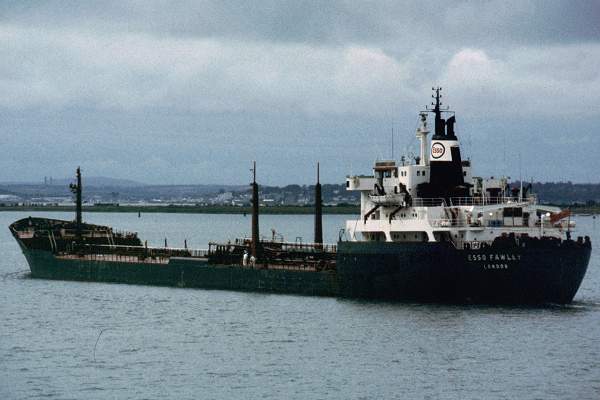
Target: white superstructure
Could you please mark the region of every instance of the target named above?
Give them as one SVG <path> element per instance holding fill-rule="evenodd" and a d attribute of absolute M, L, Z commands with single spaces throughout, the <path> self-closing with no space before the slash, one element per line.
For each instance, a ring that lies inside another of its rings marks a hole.
<path fill-rule="evenodd" d="M 460 161 L 459 143 L 454 133 L 454 115 L 447 122 L 441 118 L 438 88 L 436 99 L 436 108 L 430 111 L 436 113 L 436 135 L 428 140 L 427 113 L 420 113 L 420 125 L 415 133 L 420 142 L 420 155 L 412 160 L 398 164 L 393 160 L 376 161 L 371 176 L 348 176 L 346 182 L 347 190 L 361 192 L 361 206 L 360 219 L 346 221 L 346 230 L 349 240 L 356 241 L 418 242 L 429 241 L 451 241 L 458 248 L 477 248 L 483 243 L 489 244 L 499 236 L 516 236 L 568 238 L 575 225 L 569 218 L 569 213 L 555 207 L 539 205 L 529 188 L 511 188 L 508 178 L 489 178 L 473 177 L 471 173 L 471 161 Z M 445 185 L 446 180 L 464 181 L 453 187 Z M 450 124 L 448 134 L 444 135 L 444 124 Z M 423 196 L 424 193 L 437 193 L 434 197 Z M 447 175 L 447 170 L 452 170 L 453 176 Z M 439 175 L 432 180 L 432 173 Z M 435 185 L 442 188 L 437 192 Z"/>

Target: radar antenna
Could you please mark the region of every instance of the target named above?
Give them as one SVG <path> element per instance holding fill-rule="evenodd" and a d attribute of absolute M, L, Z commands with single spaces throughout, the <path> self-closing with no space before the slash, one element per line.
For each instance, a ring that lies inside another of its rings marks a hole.
<path fill-rule="evenodd" d="M 434 93 L 431 97 L 436 101 L 430 103 L 433 107 L 434 108 L 430 108 L 429 106 L 426 106 L 426 111 L 435 113 L 437 114 L 442 112 L 449 111 L 449 107 L 443 107 L 442 108 L 443 104 L 441 100 L 443 96 L 440 92 L 442 91 L 442 87 L 432 87 L 432 91 L 434 91 Z"/>

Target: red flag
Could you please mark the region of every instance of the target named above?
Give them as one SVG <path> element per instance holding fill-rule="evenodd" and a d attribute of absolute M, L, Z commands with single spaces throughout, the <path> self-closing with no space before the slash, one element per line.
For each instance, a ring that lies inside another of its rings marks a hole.
<path fill-rule="evenodd" d="M 559 221 L 569 216 L 570 216 L 570 211 L 568 208 L 567 210 L 563 210 L 557 213 L 552 213 L 550 217 L 550 220 L 551 224 L 554 224 Z"/>

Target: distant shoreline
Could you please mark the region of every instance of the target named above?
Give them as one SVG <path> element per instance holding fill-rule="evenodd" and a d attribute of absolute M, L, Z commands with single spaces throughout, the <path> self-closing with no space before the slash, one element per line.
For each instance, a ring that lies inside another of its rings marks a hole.
<path fill-rule="evenodd" d="M 90 205 L 82 207 L 84 212 L 110 213 L 171 213 L 194 214 L 251 214 L 251 208 L 247 207 L 216 205 L 212 206 L 180 205 L 170 205 L 164 206 L 146 205 L 142 206 L 128 205 Z M 260 214 L 283 215 L 310 215 L 314 214 L 314 206 L 266 206 L 260 208 Z M 38 212 L 75 212 L 75 206 L 56 206 L 0 206 L 0 212 L 23 212 L 27 211 Z M 323 206 L 323 214 L 334 215 L 360 215 L 360 206 L 342 205 L 340 206 Z M 600 214 L 600 206 L 578 206 L 556 205 L 564 209 L 570 209 L 574 215 L 583 214 Z"/>
<path fill-rule="evenodd" d="M 173 213 L 196 214 L 251 214 L 251 207 L 227 206 L 188 206 L 176 205 L 160 206 L 108 205 L 98 205 L 96 206 L 83 206 L 83 212 L 114 213 Z M 310 215 L 314 214 L 314 206 L 269 206 L 260 208 L 260 214 L 279 214 L 302 215 Z M 43 212 L 75 212 L 75 206 L 0 206 L 0 212 L 23 212 L 28 211 Z M 343 206 L 323 206 L 323 214 L 354 215 L 360 215 L 360 206 L 353 206 L 345 205 Z"/>

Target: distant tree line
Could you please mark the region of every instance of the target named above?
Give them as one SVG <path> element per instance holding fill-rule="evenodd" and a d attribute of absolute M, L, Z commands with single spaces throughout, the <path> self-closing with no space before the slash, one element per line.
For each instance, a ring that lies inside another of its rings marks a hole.
<path fill-rule="evenodd" d="M 562 204 L 584 204 L 590 206 L 600 204 L 600 184 L 583 184 L 568 182 L 547 182 L 545 183 L 537 182 L 533 184 L 533 192 L 537 194 L 540 201 L 545 203 Z"/>
<path fill-rule="evenodd" d="M 216 195 L 220 193 L 230 192 L 245 193 L 249 191 L 249 187 L 244 185 L 147 185 L 126 187 L 96 186 L 84 186 L 84 197 L 101 196 L 104 202 L 117 202 L 124 199 L 139 200 L 158 198 L 178 198 Z M 548 203 L 566 205 L 576 204 L 592 206 L 600 204 L 600 183 L 545 182 L 535 182 L 533 186 L 533 191 L 542 203 Z M 71 197 L 70 193 L 67 185 L 17 184 L 0 184 L 0 196 L 15 195 L 25 199 L 46 196 L 62 196 Z M 272 197 L 278 197 L 285 200 L 290 199 L 305 198 L 310 204 L 314 198 L 314 185 L 303 185 L 291 184 L 283 187 L 260 185 L 261 196 Z M 323 201 L 328 202 L 334 202 L 338 204 L 356 204 L 360 199 L 359 192 L 346 191 L 345 184 L 322 184 Z M 512 182 L 511 187 L 519 187 L 520 182 Z M 0 202 L 6 202 L 1 197 Z M 530 184 L 524 182 L 524 186 Z"/>

